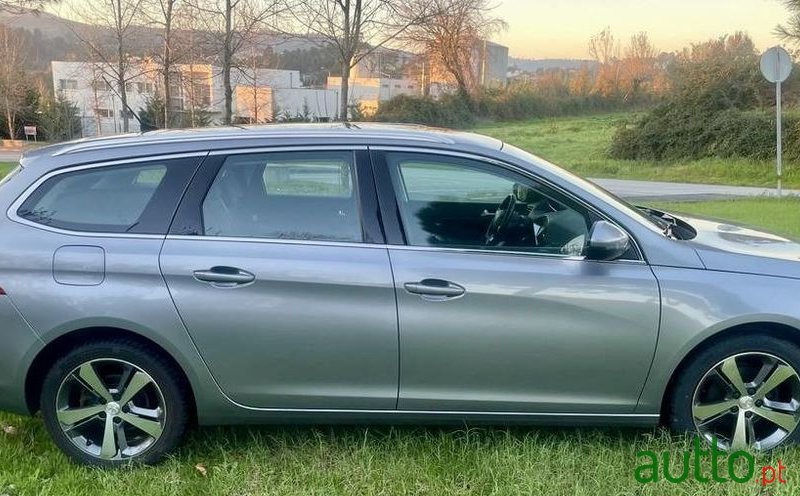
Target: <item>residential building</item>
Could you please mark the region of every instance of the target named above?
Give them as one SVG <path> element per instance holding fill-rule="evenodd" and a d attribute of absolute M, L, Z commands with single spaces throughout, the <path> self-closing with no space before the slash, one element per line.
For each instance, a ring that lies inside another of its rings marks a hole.
<path fill-rule="evenodd" d="M 146 108 L 149 100 L 162 93 L 162 81 L 159 68 L 150 62 L 144 61 L 131 65 L 129 72 L 131 76 L 125 88 L 128 109 L 123 108 L 116 83 L 102 64 L 89 62 L 75 62 L 53 61 L 51 65 L 54 88 L 77 106 L 82 125 L 83 136 L 101 136 L 123 132 L 123 117 L 128 113 L 129 131 L 137 133 L 141 129 L 138 121 L 132 114 Z M 333 90 L 303 88 L 299 71 L 257 68 L 232 70 L 231 81 L 234 91 L 232 108 L 235 123 L 261 123 L 270 122 L 282 116 L 302 116 L 310 120 L 331 120 L 336 117 L 337 95 Z M 169 105 L 175 115 L 189 115 L 200 110 L 210 116 L 214 124 L 221 123 L 224 110 L 224 85 L 219 67 L 206 64 L 180 64 L 175 66 L 171 80 Z"/>

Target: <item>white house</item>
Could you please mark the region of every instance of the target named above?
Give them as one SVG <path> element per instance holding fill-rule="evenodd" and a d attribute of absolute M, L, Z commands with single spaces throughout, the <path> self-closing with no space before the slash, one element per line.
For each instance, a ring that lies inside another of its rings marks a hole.
<path fill-rule="evenodd" d="M 130 110 L 137 113 L 146 106 L 149 99 L 162 92 L 158 67 L 146 61 L 135 64 L 128 70 L 132 76 L 125 89 L 129 110 L 123 107 L 115 81 L 100 63 L 53 61 L 51 64 L 54 88 L 77 106 L 82 124 L 83 136 L 96 136 L 122 133 L 124 113 L 129 115 L 129 132 L 139 132 L 140 126 Z M 303 88 L 299 71 L 257 68 L 253 70 L 239 69 L 232 71 L 231 80 L 234 92 L 233 111 L 235 121 L 247 123 L 266 123 L 284 116 L 294 118 L 300 116 L 313 120 L 330 120 L 336 117 L 336 92 L 331 90 Z M 171 79 L 169 105 L 174 111 L 189 114 L 200 111 L 207 112 L 216 124 L 221 123 L 224 106 L 224 88 L 220 67 L 205 64 L 182 64 L 174 66 L 175 72 Z"/>
<path fill-rule="evenodd" d="M 377 78 L 367 77 L 356 77 L 349 78 L 348 85 L 348 101 L 350 105 L 359 105 L 370 114 L 375 112 L 380 102 L 386 101 L 398 95 L 406 95 L 419 96 L 421 92 L 419 81 L 412 79 Z M 327 80 L 327 89 L 332 90 L 339 94 L 341 90 L 342 78 L 330 76 Z"/>

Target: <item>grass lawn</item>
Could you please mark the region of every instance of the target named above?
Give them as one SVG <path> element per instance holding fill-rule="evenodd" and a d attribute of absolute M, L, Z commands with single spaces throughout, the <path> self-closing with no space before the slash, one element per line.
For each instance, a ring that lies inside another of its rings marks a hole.
<path fill-rule="evenodd" d="M 676 213 L 681 212 L 715 218 L 733 220 L 743 224 L 760 227 L 774 233 L 800 239 L 800 199 L 787 197 L 782 199 L 770 198 L 759 198 L 724 200 L 696 202 L 648 202 L 649 205 Z"/>
<path fill-rule="evenodd" d="M 528 122 L 487 124 L 478 127 L 475 131 L 498 138 L 542 157 L 585 177 L 606 177 L 622 179 L 633 179 L 760 186 L 775 186 L 775 167 L 773 162 L 757 162 L 741 159 L 717 159 L 689 160 L 676 163 L 618 160 L 608 158 L 605 153 L 615 129 L 629 114 L 608 114 L 592 116 L 543 119 Z M 800 164 L 785 164 L 784 185 L 788 188 L 800 188 Z"/>
<path fill-rule="evenodd" d="M 0 162 L 0 178 L 4 177 L 7 173 L 13 169 L 17 165 L 16 163 L 4 162 Z"/>
<path fill-rule="evenodd" d="M 672 438 L 662 430 L 559 429 L 514 427 L 448 428 L 370 427 L 263 427 L 205 428 L 194 432 L 177 455 L 158 467 L 108 472 L 76 466 L 66 460 L 49 441 L 40 419 L 0 414 L 0 495 L 49 494 L 63 496 L 86 494 L 143 495 L 155 496 L 183 494 L 234 495 L 369 495 L 373 494 L 478 495 L 692 495 L 721 494 L 738 495 L 795 494 L 800 483 L 800 449 L 785 449 L 756 459 L 756 475 L 749 483 L 701 483 L 691 480 L 678 484 L 663 481 L 644 485 L 634 479 L 634 469 L 646 461 L 636 456 L 637 450 L 670 451 L 673 460 L 680 460 L 680 452 L 691 448 L 684 438 Z M 800 200 L 750 199 L 657 205 L 664 208 L 757 224 L 778 232 L 800 236 Z M 788 484 L 762 492 L 757 479 L 764 464 L 776 466 L 779 459 L 787 468 Z M 704 460 L 704 475 L 710 474 L 709 462 Z"/>

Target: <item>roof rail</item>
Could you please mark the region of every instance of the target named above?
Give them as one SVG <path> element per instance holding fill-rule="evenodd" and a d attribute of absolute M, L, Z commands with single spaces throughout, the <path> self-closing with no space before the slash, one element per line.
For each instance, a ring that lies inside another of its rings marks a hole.
<path fill-rule="evenodd" d="M 338 130 L 315 131 L 306 129 L 297 129 L 293 131 L 288 129 L 277 129 L 269 131 L 248 129 L 248 128 L 215 132 L 206 131 L 195 134 L 188 132 L 181 134 L 177 132 L 166 132 L 162 134 L 146 134 L 128 135 L 114 139 L 110 138 L 80 142 L 66 146 L 55 152 L 53 156 L 67 155 L 99 149 L 120 148 L 135 146 L 220 140 L 280 139 L 293 138 L 337 138 L 372 139 L 395 141 L 414 141 L 454 145 L 456 141 L 443 134 L 409 130 L 405 132 L 374 131 L 368 129 L 351 127 Z M 348 129 L 359 129 L 354 133 Z"/>

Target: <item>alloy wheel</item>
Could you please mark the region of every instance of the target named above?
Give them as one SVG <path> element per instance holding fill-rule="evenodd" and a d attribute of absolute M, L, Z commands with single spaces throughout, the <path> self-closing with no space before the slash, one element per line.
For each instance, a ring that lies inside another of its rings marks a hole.
<path fill-rule="evenodd" d="M 800 422 L 800 377 L 795 369 L 782 359 L 767 353 L 749 352 L 730 356 L 719 362 L 704 375 L 695 390 L 692 401 L 692 415 L 697 432 L 710 442 L 716 438 L 719 447 L 728 450 L 752 449 L 757 451 L 773 449 L 787 439 L 795 430 Z"/>
<path fill-rule="evenodd" d="M 105 358 L 88 361 L 73 369 L 61 382 L 56 398 L 56 415 L 60 427 L 65 436 L 82 451 L 91 456 L 106 460 L 116 460 L 127 459 L 141 455 L 156 443 L 164 431 L 166 408 L 162 391 L 152 377 L 140 368 L 128 362 L 117 359 Z"/>

